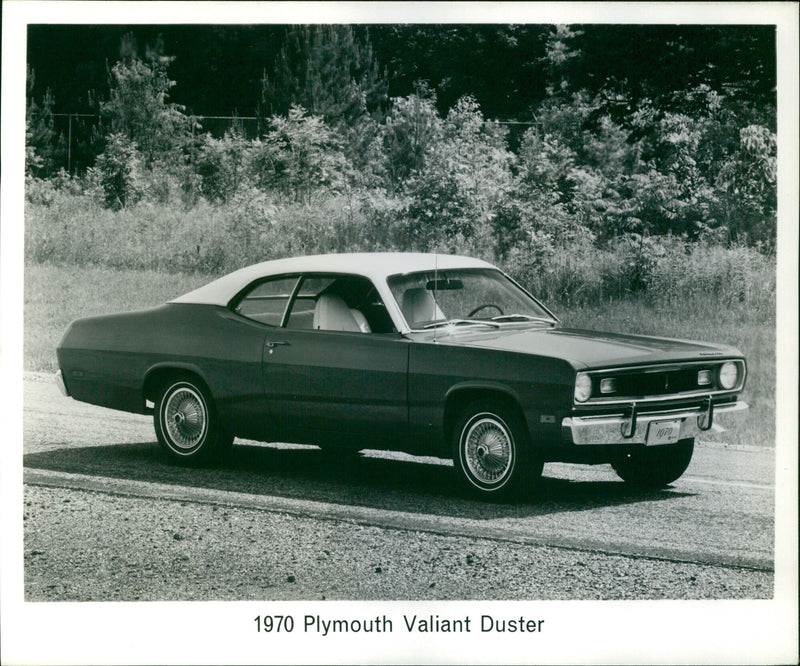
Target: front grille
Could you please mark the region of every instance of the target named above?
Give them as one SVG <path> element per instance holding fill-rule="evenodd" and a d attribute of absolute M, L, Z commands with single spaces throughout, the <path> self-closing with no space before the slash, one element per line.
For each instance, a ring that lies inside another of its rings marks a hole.
<path fill-rule="evenodd" d="M 603 379 L 607 376 L 616 380 L 616 391 L 608 396 L 600 393 L 599 381 L 591 397 L 637 397 L 670 395 L 692 391 L 713 388 L 713 386 L 700 387 L 697 382 L 698 372 L 711 367 L 698 366 L 698 367 L 667 370 L 659 372 L 642 372 L 602 375 Z"/>
<path fill-rule="evenodd" d="M 692 362 L 608 369 L 588 371 L 592 381 L 591 397 L 583 405 L 641 401 L 654 401 L 671 400 L 700 395 L 715 395 L 729 392 L 719 385 L 719 370 L 726 358 L 707 362 Z M 744 360 L 735 359 L 740 369 L 740 379 L 730 392 L 735 392 L 741 390 L 744 382 L 745 371 Z M 704 371 L 708 381 L 702 385 L 698 382 L 699 374 Z M 607 386 L 609 382 L 613 383 L 613 390 L 603 392 L 600 387 Z"/>

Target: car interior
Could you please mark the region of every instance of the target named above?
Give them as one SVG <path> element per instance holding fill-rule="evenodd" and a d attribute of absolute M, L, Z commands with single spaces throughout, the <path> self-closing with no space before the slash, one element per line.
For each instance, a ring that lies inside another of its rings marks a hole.
<path fill-rule="evenodd" d="M 369 333 L 394 333 L 396 329 L 377 291 L 367 278 L 352 276 L 342 276 L 333 278 L 308 277 L 304 281 L 291 306 L 287 327 L 294 329 L 307 329 Z"/>
<path fill-rule="evenodd" d="M 320 330 L 383 334 L 398 332 L 377 291 L 369 280 L 363 277 L 354 276 L 310 275 L 304 277 L 296 293 L 297 277 L 269 280 L 255 286 L 239 299 L 234 308 L 237 313 L 265 324 L 280 326 L 288 304 L 289 310 L 285 325 L 288 329 L 303 330 Z"/>
<path fill-rule="evenodd" d="M 438 305 L 437 305 L 431 292 L 424 288 L 414 287 L 408 289 L 403 293 L 401 309 L 408 324 L 413 328 L 418 324 L 424 322 L 430 322 L 445 319 L 445 317 Z"/>

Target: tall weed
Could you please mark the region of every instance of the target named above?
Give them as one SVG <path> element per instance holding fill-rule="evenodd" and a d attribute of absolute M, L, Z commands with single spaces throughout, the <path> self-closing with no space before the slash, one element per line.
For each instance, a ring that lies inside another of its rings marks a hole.
<path fill-rule="evenodd" d="M 776 284 L 775 269 L 773 261 L 751 248 L 740 246 L 728 248 L 701 243 L 695 244 L 673 243 L 655 263 L 650 277 L 649 292 L 654 300 L 673 302 L 681 300 L 688 296 L 701 299 L 708 298 L 726 305 L 745 304 L 760 308 L 774 304 Z"/>
<path fill-rule="evenodd" d="M 38 187 L 31 189 L 26 208 L 26 256 L 33 262 L 220 274 L 248 264 L 280 257 L 333 252 L 387 250 L 433 250 L 474 255 L 499 264 L 521 283 L 546 301 L 578 305 L 642 297 L 652 304 L 707 298 L 731 307 L 738 304 L 764 309 L 774 303 L 776 283 L 774 259 L 744 246 L 725 247 L 671 237 L 624 236 L 599 247 L 590 236 L 556 237 L 544 232 L 533 232 L 498 260 L 496 240 L 486 227 L 470 235 L 453 234 L 444 241 L 427 242 L 411 234 L 403 201 L 389 196 L 357 196 L 348 192 L 323 199 L 315 204 L 278 202 L 257 188 L 243 188 L 226 203 L 214 204 L 201 199 L 189 210 L 173 199 L 168 204 L 149 199 L 115 212 L 102 207 L 92 195 L 75 194 L 69 187 Z"/>

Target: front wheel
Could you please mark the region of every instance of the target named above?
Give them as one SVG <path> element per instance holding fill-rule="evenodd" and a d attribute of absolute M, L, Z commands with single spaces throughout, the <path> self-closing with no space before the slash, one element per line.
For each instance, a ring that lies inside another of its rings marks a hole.
<path fill-rule="evenodd" d="M 186 462 L 200 462 L 219 458 L 229 450 L 234 437 L 221 426 L 212 400 L 207 390 L 195 378 L 180 378 L 165 383 L 155 403 L 154 416 L 154 425 L 159 444 L 174 460 Z"/>
<path fill-rule="evenodd" d="M 479 402 L 471 404 L 463 410 L 453 429 L 454 465 L 461 479 L 473 493 L 484 497 L 505 496 L 522 489 L 526 482 L 532 482 L 541 475 L 543 464 L 532 452 L 526 426 L 516 411 L 499 402 Z"/>
<path fill-rule="evenodd" d="M 684 439 L 675 444 L 665 445 L 649 448 L 645 447 L 621 456 L 611 463 L 614 470 L 625 482 L 635 486 L 651 488 L 659 488 L 667 485 L 678 479 L 689 466 L 693 454 L 694 444 L 694 439 Z"/>

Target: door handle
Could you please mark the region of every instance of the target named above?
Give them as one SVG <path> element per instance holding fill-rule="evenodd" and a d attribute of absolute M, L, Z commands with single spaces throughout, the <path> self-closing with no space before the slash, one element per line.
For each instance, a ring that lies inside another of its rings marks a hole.
<path fill-rule="evenodd" d="M 271 341 L 266 341 L 265 346 L 268 350 L 268 354 L 271 355 L 274 353 L 275 348 L 282 346 L 288 346 L 291 344 L 287 341 L 275 341 L 269 340 Z"/>

